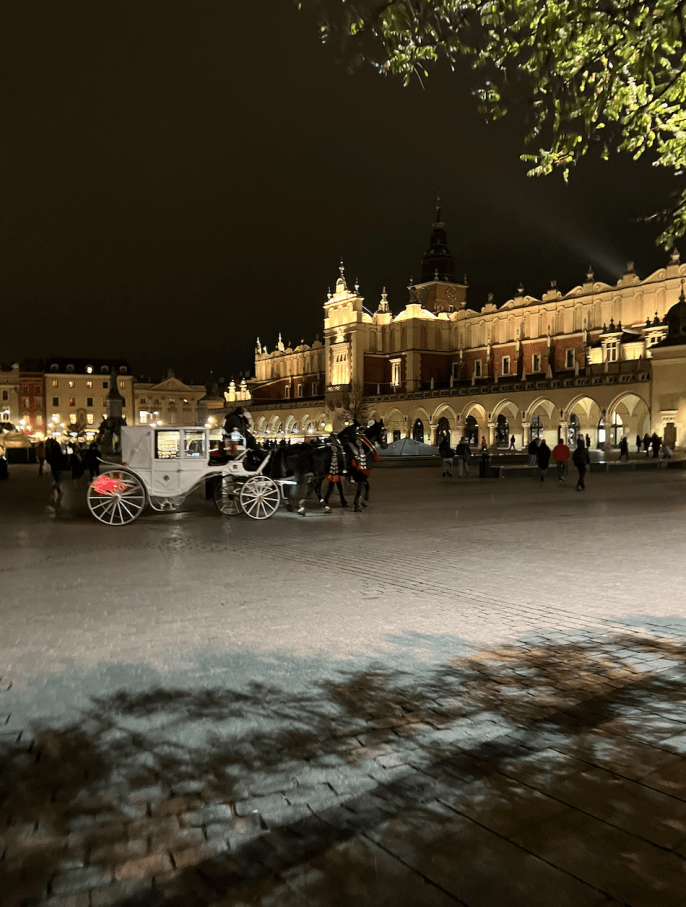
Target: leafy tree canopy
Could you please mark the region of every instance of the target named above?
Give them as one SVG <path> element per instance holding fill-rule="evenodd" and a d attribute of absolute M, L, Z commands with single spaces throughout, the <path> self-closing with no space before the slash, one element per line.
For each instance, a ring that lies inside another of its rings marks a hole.
<path fill-rule="evenodd" d="M 605 159 L 614 151 L 628 152 L 636 159 L 647 153 L 655 166 L 667 168 L 680 178 L 686 165 L 686 58 L 684 48 L 686 29 L 686 2 L 664 0 L 422 0 L 299 0 L 299 5 L 317 6 L 322 13 L 321 38 L 336 38 L 352 62 L 371 61 L 381 72 L 398 75 L 406 82 L 427 76 L 430 65 L 444 58 L 453 64 L 460 58 L 468 58 L 476 72 L 475 89 L 483 114 L 492 119 L 503 116 L 514 99 L 528 99 L 531 120 L 523 159 L 531 164 L 530 175 L 548 174 L 560 167 L 566 179 L 572 166 L 592 148 L 598 148 Z M 654 215 L 662 225 L 658 243 L 668 248 L 686 232 L 686 189 L 676 190 L 668 207 Z"/>

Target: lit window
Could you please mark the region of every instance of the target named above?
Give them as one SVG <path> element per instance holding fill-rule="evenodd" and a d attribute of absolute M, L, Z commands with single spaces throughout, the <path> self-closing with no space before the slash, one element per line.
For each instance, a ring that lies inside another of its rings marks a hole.
<path fill-rule="evenodd" d="M 59 384 L 58 380 L 56 379 L 52 379 L 52 386 L 53 388 L 57 388 Z"/>
<path fill-rule="evenodd" d="M 391 361 L 391 385 L 395 387 L 399 386 L 401 382 L 401 359 L 395 359 Z"/>
<path fill-rule="evenodd" d="M 147 411 L 142 411 L 140 412 L 139 421 L 143 424 L 147 424 L 149 415 Z"/>
<path fill-rule="evenodd" d="M 205 435 L 204 431 L 199 430 L 197 431 L 186 431 L 184 438 L 185 443 L 184 450 L 184 457 L 200 458 L 205 455 Z"/>
<path fill-rule="evenodd" d="M 284 389 L 284 396 L 285 398 L 289 398 L 290 396 L 290 386 L 288 385 L 286 385 Z"/>
<path fill-rule="evenodd" d="M 69 406 L 71 407 L 75 407 L 76 403 L 76 401 L 75 397 L 70 397 L 69 400 Z"/>
<path fill-rule="evenodd" d="M 92 413 L 88 413 L 86 417 L 87 421 L 87 424 L 91 425 L 94 424 L 94 416 Z"/>
<path fill-rule="evenodd" d="M 76 424 L 76 414 L 70 414 L 69 419 L 70 424 Z"/>
<path fill-rule="evenodd" d="M 74 380 L 69 380 L 68 383 L 69 388 L 73 388 L 75 387 L 75 383 Z"/>
<path fill-rule="evenodd" d="M 38 426 L 42 426 L 43 424 L 43 417 L 41 414 L 37 414 L 35 418 L 36 418 L 36 425 Z"/>
<path fill-rule="evenodd" d="M 297 395 L 298 397 L 302 397 L 303 395 L 303 385 L 301 384 L 299 384 L 297 390 Z"/>
<path fill-rule="evenodd" d="M 89 365 L 89 366 L 86 367 L 86 371 L 88 374 L 92 374 L 93 370 L 93 367 Z"/>
<path fill-rule="evenodd" d="M 86 383 L 86 387 L 90 390 L 93 386 L 93 382 L 92 380 L 88 380 Z"/>
<path fill-rule="evenodd" d="M 126 385 L 126 382 L 122 381 L 119 382 L 119 386 L 121 389 L 125 389 Z"/>
<path fill-rule="evenodd" d="M 510 356 L 505 356 L 502 360 L 502 375 L 510 375 Z"/>
<path fill-rule="evenodd" d="M 156 445 L 155 456 L 159 459 L 167 459 L 179 457 L 180 443 L 180 431 L 173 431 L 163 430 L 156 432 Z"/>
<path fill-rule="evenodd" d="M 618 345 L 616 341 L 609 341 L 606 346 L 606 355 L 607 361 L 612 362 L 617 361 L 617 354 L 618 352 L 617 347 Z"/>

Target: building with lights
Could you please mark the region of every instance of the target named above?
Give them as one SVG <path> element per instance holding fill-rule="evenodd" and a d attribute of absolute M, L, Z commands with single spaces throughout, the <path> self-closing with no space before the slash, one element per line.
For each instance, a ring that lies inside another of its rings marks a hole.
<path fill-rule="evenodd" d="M 110 387 L 110 374 L 116 373 L 117 387 L 123 399 L 123 413 L 130 420 L 134 414 L 133 377 L 130 373 L 128 364 L 122 360 L 73 359 L 50 359 L 46 361 L 43 375 L 45 394 L 45 418 L 47 434 L 59 434 L 72 431 L 94 436 L 106 415 L 106 400 Z"/>
<path fill-rule="evenodd" d="M 641 280 L 630 263 L 614 287 L 596 280 L 590 268 L 582 283 L 563 294 L 554 283 L 539 299 L 520 291 L 500 306 L 491 297 L 479 312 L 467 306 L 468 285 L 457 278 L 439 208 L 418 284 L 410 286 L 408 302 L 398 315 L 391 312 L 385 290 L 374 312 L 367 308 L 358 287 L 348 288 L 342 262 L 335 288 L 323 302 L 324 340 L 291 348 L 279 341 L 271 353 L 258 339 L 250 410 L 256 436 L 298 439 L 342 428 L 351 395 L 363 395 L 372 417 L 383 418 L 392 439 L 410 437 L 435 445 L 444 433 L 455 442 L 464 434 L 474 442 L 484 438 L 491 449 L 508 446 L 512 434 L 520 448 L 534 436 L 544 437 L 552 447 L 560 435 L 573 443 L 578 435 L 590 437 L 592 446 L 615 447 L 622 438 L 656 432 L 671 446 L 686 447 L 686 345 L 681 353 L 677 312 L 686 309 L 683 287 L 686 271 L 678 252 L 673 251 L 665 267 Z"/>

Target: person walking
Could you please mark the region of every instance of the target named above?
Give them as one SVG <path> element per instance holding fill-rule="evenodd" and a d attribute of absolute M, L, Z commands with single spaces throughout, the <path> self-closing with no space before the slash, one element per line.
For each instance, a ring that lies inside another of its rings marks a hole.
<path fill-rule="evenodd" d="M 655 431 L 650 439 L 650 443 L 653 451 L 653 458 L 658 460 L 659 451 L 662 443 L 660 438 Z"/>
<path fill-rule="evenodd" d="M 97 442 L 93 441 L 85 451 L 83 455 L 84 464 L 89 473 L 91 482 L 95 477 L 99 475 L 99 462 L 101 457 L 101 453 L 97 446 Z"/>
<path fill-rule="evenodd" d="M 543 482 L 547 471 L 551 455 L 552 454 L 544 438 L 538 446 L 537 453 L 537 463 L 540 475 L 540 481 Z"/>
<path fill-rule="evenodd" d="M 553 457 L 556 461 L 558 480 L 560 482 L 565 481 L 569 466 L 569 461 L 571 454 L 569 447 L 564 442 L 562 438 L 558 438 L 558 442 L 552 452 Z"/>
<path fill-rule="evenodd" d="M 629 460 L 629 449 L 628 442 L 626 437 L 622 437 L 619 447 L 619 460 L 621 461 L 623 457 L 626 457 L 627 463 Z"/>
<path fill-rule="evenodd" d="M 51 491 L 51 498 L 56 502 L 61 498 L 63 493 L 61 488 L 63 475 L 63 470 L 69 466 L 69 459 L 59 442 L 55 439 L 49 439 L 46 445 L 46 460 L 50 467 L 53 480 L 53 485 Z"/>
<path fill-rule="evenodd" d="M 509 448 L 511 450 L 516 450 L 516 442 L 515 435 L 512 435 L 510 439 L 510 443 Z"/>
<path fill-rule="evenodd" d="M 637 434 L 636 440 L 637 454 L 640 453 L 642 445 L 642 439 L 640 435 L 641 434 Z"/>
<path fill-rule="evenodd" d="M 576 487 L 577 491 L 585 490 L 585 476 L 590 460 L 590 456 L 588 451 L 585 446 L 583 439 L 579 438 L 577 442 L 577 446 L 573 455 L 573 461 L 579 475 L 578 481 Z"/>
<path fill-rule="evenodd" d="M 456 450 L 456 455 L 458 463 L 458 476 L 469 476 L 469 461 L 471 457 L 471 452 L 469 444 L 464 436 L 462 436 Z"/>
<path fill-rule="evenodd" d="M 41 476 L 44 474 L 44 469 L 46 450 L 45 446 L 45 442 L 42 440 L 37 443 L 36 449 L 36 455 L 38 460 L 39 468 L 38 475 Z"/>
<path fill-rule="evenodd" d="M 450 446 L 447 436 L 444 435 L 439 445 L 439 454 L 442 459 L 443 477 L 453 477 L 453 460 L 455 452 Z"/>
<path fill-rule="evenodd" d="M 647 456 L 650 448 L 651 439 L 650 435 L 646 432 L 643 437 L 643 445 L 646 456 Z"/>
<path fill-rule="evenodd" d="M 537 464 L 537 455 L 539 442 L 539 438 L 532 438 L 529 444 L 527 449 L 528 457 L 528 465 L 535 468 Z"/>

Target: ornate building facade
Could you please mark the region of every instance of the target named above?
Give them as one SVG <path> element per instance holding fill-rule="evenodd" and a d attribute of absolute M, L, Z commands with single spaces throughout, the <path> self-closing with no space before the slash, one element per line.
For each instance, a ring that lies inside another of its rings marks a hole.
<path fill-rule="evenodd" d="M 438 209 L 428 250 L 424 256 L 421 282 L 410 287 L 406 307 L 394 316 L 384 291 L 374 312 L 368 309 L 358 287 L 348 288 L 342 263 L 334 290 L 324 301 L 324 340 L 287 349 L 281 341 L 271 353 L 257 341 L 251 412 L 257 437 L 305 437 L 342 428 L 351 395 L 363 395 L 371 416 L 383 418 L 392 438 L 411 437 L 433 444 L 446 432 L 454 442 L 463 434 L 475 441 L 485 437 L 490 448 L 506 447 L 514 434 L 518 448 L 537 435 L 554 444 L 559 434 L 573 442 L 577 434 L 590 436 L 593 446 L 615 447 L 622 438 L 656 432 L 672 445 L 686 448 L 686 357 L 678 355 L 673 333 L 668 343 L 668 312 L 682 299 L 686 268 L 675 250 L 664 268 L 641 280 L 630 263 L 614 287 L 596 280 L 590 268 L 583 283 L 563 294 L 554 283 L 539 300 L 522 289 L 499 307 L 491 298 L 479 312 L 467 307 L 467 282 L 456 280 L 454 260 L 448 249 L 445 227 Z"/>

